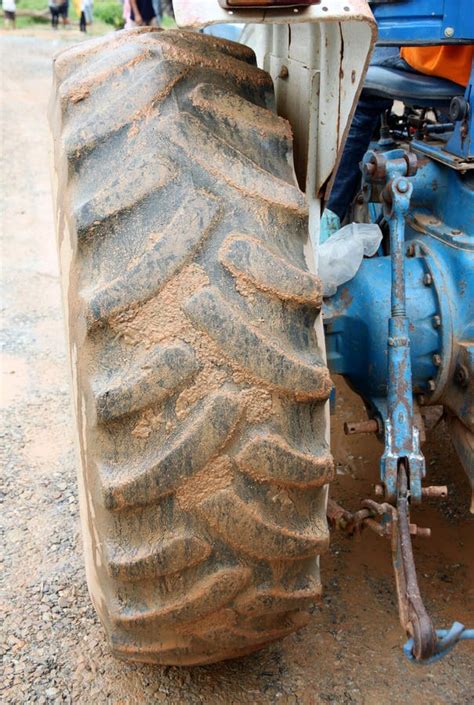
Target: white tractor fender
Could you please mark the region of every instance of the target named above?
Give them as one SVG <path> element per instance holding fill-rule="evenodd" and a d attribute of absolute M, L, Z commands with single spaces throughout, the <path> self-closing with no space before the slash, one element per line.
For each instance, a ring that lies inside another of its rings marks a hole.
<path fill-rule="evenodd" d="M 217 0 L 174 0 L 173 5 L 177 24 L 181 28 L 198 29 L 210 24 L 221 23 L 266 23 L 275 24 L 312 23 L 324 21 L 359 21 L 375 23 L 367 1 L 363 0 L 327 0 L 327 5 L 324 0 L 312 6 L 274 9 L 238 9 L 228 10 L 223 8 Z"/>

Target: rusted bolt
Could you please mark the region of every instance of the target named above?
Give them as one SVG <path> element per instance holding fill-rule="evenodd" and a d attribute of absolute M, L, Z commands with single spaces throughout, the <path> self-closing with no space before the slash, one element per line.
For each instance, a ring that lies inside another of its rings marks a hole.
<path fill-rule="evenodd" d="M 402 179 L 398 181 L 396 186 L 397 190 L 401 193 L 405 193 L 409 190 L 409 185 L 407 181 L 403 179 Z"/>
<path fill-rule="evenodd" d="M 452 235 L 460 235 L 462 231 L 459 229 L 452 229 L 451 232 Z"/>
<path fill-rule="evenodd" d="M 437 367 L 441 366 L 442 360 L 441 356 L 437 353 L 435 353 L 432 358 L 433 364 Z"/>
<path fill-rule="evenodd" d="M 448 495 L 448 490 L 447 486 L 431 486 L 427 487 L 422 487 L 422 496 L 430 498 L 446 498 Z"/>
<path fill-rule="evenodd" d="M 354 422 L 348 422 L 344 423 L 344 433 L 347 435 L 351 435 L 361 433 L 379 433 L 379 424 L 376 419 L 372 419 L 367 421 L 358 423 Z"/>
<path fill-rule="evenodd" d="M 439 328 L 441 325 L 441 318 L 439 315 L 435 315 L 432 319 L 432 324 L 434 328 Z"/>
<path fill-rule="evenodd" d="M 416 252 L 414 244 L 409 244 L 406 250 L 406 256 L 409 257 L 414 257 Z"/>
<path fill-rule="evenodd" d="M 383 497 L 385 493 L 384 486 L 380 484 L 376 484 L 378 485 L 375 485 L 375 495 L 381 497 Z"/>
<path fill-rule="evenodd" d="M 432 284 L 433 280 L 432 275 L 428 272 L 424 275 L 423 279 L 423 283 L 425 286 L 429 286 Z"/>
<path fill-rule="evenodd" d="M 434 392 L 436 388 L 436 384 L 435 384 L 434 380 L 430 379 L 427 383 L 428 390 L 431 392 Z"/>
<path fill-rule="evenodd" d="M 289 71 L 287 66 L 286 65 L 282 65 L 280 69 L 279 76 L 280 79 L 287 79 L 289 75 Z"/>

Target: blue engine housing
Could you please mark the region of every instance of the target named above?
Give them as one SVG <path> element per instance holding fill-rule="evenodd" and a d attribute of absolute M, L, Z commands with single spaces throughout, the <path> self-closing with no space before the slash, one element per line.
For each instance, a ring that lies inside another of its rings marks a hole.
<path fill-rule="evenodd" d="M 474 425 L 474 406 L 467 393 L 474 378 L 474 172 L 463 175 L 445 165 L 427 159 L 412 179 L 413 195 L 406 223 L 407 257 L 405 262 L 407 314 L 409 321 L 413 392 L 422 397 L 423 403 L 443 404 L 472 429 Z M 383 412 L 387 393 L 387 327 L 391 306 L 390 295 L 391 257 L 385 256 L 364 260 L 356 276 L 325 302 L 325 324 L 328 364 L 333 372 L 345 375 L 352 386 L 379 415 Z M 451 207 L 456 198 L 459 208 Z"/>
<path fill-rule="evenodd" d="M 383 178 L 368 177 L 367 201 L 384 204 L 384 210 L 392 233 L 397 216 L 387 203 L 387 194 L 396 178 L 406 176 L 410 186 L 409 207 L 404 216 L 404 232 L 399 234 L 407 252 L 402 267 L 406 293 L 406 319 L 408 323 L 409 350 L 404 387 L 393 376 L 396 369 L 390 361 L 397 359 L 389 345 L 399 345 L 405 338 L 390 343 L 394 322 L 392 278 L 398 265 L 393 256 L 380 256 L 364 260 L 356 276 L 325 303 L 325 326 L 328 361 L 331 371 L 345 375 L 354 390 L 362 396 L 372 417 L 376 417 L 390 455 L 390 435 L 397 424 L 393 401 L 396 385 L 401 402 L 411 408 L 412 402 L 443 405 L 450 427 L 453 441 L 474 487 L 474 65 L 464 95 L 460 87 L 458 100 L 463 102 L 463 115 L 456 117 L 452 132 L 411 142 L 407 148 L 417 159 L 417 173 L 400 172 L 402 149 L 384 153 L 388 163 Z M 474 18 L 472 0 L 376 0 L 371 5 L 379 26 L 379 45 L 426 45 L 474 43 Z M 433 85 L 433 97 L 439 94 L 440 79 L 426 77 L 419 107 L 430 105 L 429 82 Z M 407 73 L 406 99 L 397 93 L 406 105 L 416 105 L 412 81 Z M 391 73 L 385 68 L 382 97 L 393 98 L 390 89 Z M 414 465 L 419 461 L 417 438 L 412 444 Z M 395 71 L 393 77 L 400 93 L 400 73 Z M 381 472 L 383 481 L 388 475 L 383 457 Z M 400 435 L 399 449 L 405 442 Z M 448 113 L 449 99 L 443 109 Z M 409 421 L 403 433 L 409 433 Z"/>

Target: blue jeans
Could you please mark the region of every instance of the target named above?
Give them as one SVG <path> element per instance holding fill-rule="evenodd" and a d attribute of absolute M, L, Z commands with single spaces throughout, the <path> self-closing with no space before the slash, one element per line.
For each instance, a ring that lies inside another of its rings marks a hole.
<path fill-rule="evenodd" d="M 393 101 L 389 99 L 375 97 L 365 94 L 363 90 L 356 109 L 330 196 L 326 206 L 343 220 L 349 207 L 359 188 L 361 174 L 359 165 L 368 148 L 374 132 L 380 123 L 381 115 L 387 110 L 391 109 Z M 372 58 L 371 65 L 382 66 L 408 71 L 415 72 L 400 56 L 398 47 L 376 47 Z"/>

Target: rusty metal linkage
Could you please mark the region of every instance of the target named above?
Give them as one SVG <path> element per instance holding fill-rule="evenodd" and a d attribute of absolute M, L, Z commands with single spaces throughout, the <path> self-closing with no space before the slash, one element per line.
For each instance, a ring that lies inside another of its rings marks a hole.
<path fill-rule="evenodd" d="M 410 494 L 408 484 L 409 472 L 405 460 L 400 460 L 397 484 L 396 507 L 386 502 L 380 503 L 367 499 L 362 502 L 362 509 L 354 513 L 348 511 L 332 500 L 328 501 L 327 515 L 330 526 L 342 530 L 351 536 L 360 532 L 367 527 L 382 537 L 391 538 L 392 558 L 397 593 L 399 617 L 401 624 L 409 638 L 404 647 L 404 653 L 410 660 L 421 663 L 430 663 L 440 658 L 452 648 L 459 640 L 474 639 L 474 630 L 465 629 L 462 624 L 455 622 L 449 630 L 435 630 L 432 621 L 427 612 L 422 599 L 418 584 L 411 540 L 411 536 L 430 537 L 431 533 L 430 529 L 420 527 L 410 522 L 409 513 Z M 447 487 L 426 487 L 423 496 L 442 498 L 447 496 Z"/>
<path fill-rule="evenodd" d="M 401 624 L 405 631 L 413 640 L 412 654 L 416 660 L 425 660 L 430 658 L 435 654 L 437 641 L 436 634 L 434 627 L 424 605 L 419 589 L 410 535 L 408 482 L 406 462 L 400 461 L 397 488 L 397 510 L 392 519 L 392 559 L 394 570 L 397 590 L 399 613 Z"/>

